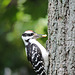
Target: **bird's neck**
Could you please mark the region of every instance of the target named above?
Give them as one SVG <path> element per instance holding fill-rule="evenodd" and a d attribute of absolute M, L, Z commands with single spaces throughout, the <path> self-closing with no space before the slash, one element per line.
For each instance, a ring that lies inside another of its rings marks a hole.
<path fill-rule="evenodd" d="M 29 43 L 29 38 L 28 40 L 24 40 L 24 43 L 26 47 Z"/>
<path fill-rule="evenodd" d="M 24 40 L 24 43 L 26 47 L 29 43 L 31 43 L 31 44 L 36 42 L 36 40 L 34 39 L 27 39 L 29 40 Z"/>
<path fill-rule="evenodd" d="M 37 44 L 40 43 L 35 39 L 27 39 L 29 40 L 24 40 L 25 45 L 26 47 L 29 43 L 34 44 L 32 43 Z"/>
<path fill-rule="evenodd" d="M 28 46 L 29 42 L 31 44 L 36 44 L 39 48 L 46 49 L 35 39 L 29 39 L 27 42 L 25 39 L 24 44 L 25 42 L 25 46 Z"/>
<path fill-rule="evenodd" d="M 35 39 L 31 39 L 28 41 L 32 44 L 36 44 L 39 48 L 45 48 Z"/>
<path fill-rule="evenodd" d="M 35 39 L 31 39 L 29 41 L 31 44 L 35 44 L 40 43 Z"/>

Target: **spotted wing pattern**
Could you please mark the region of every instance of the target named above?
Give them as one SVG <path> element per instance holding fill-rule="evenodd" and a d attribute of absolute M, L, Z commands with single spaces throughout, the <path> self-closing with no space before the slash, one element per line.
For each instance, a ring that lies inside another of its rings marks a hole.
<path fill-rule="evenodd" d="M 46 72 L 44 68 L 44 60 L 43 60 L 40 48 L 35 44 L 30 44 L 27 49 L 28 49 L 27 52 L 28 56 L 27 54 L 28 58 L 27 56 L 28 59 L 31 63 L 35 72 L 38 74 L 36 75 L 46 75 Z"/>

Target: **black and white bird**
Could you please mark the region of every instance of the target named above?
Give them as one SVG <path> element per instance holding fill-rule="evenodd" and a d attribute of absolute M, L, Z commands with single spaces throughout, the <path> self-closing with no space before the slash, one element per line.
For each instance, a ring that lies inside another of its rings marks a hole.
<path fill-rule="evenodd" d="M 37 38 L 46 37 L 46 35 L 38 34 L 30 30 L 27 30 L 29 31 L 25 31 L 22 35 L 22 38 L 24 42 L 25 46 L 25 49 L 28 61 L 30 61 L 30 63 L 31 63 L 34 70 L 37 74 L 38 75 L 47 75 L 48 61 L 48 56 L 49 54 L 43 46 L 36 40 Z"/>

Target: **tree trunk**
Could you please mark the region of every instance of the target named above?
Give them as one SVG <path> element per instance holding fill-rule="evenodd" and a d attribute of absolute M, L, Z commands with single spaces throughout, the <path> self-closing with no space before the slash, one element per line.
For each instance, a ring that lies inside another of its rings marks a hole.
<path fill-rule="evenodd" d="M 50 64 L 49 75 L 75 75 L 75 0 L 49 0 L 48 7 L 48 49 L 50 52 Z"/>

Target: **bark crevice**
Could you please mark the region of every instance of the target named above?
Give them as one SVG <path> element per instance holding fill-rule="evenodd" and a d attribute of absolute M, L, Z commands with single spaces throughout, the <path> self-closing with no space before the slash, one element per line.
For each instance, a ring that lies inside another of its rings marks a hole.
<path fill-rule="evenodd" d="M 75 7 L 74 8 L 75 4 L 75 0 L 49 0 L 48 7 L 48 50 L 49 50 L 51 55 L 50 58 L 50 64 L 49 75 L 74 75 L 75 73 L 75 66 L 74 68 L 75 64 L 74 64 L 75 62 L 75 50 L 74 52 L 75 48 L 75 11 L 74 13 Z"/>

